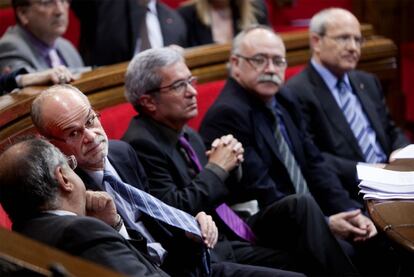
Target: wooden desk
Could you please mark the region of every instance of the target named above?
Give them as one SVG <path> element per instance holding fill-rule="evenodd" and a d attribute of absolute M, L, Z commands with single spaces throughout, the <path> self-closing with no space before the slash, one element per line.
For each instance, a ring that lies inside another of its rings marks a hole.
<path fill-rule="evenodd" d="M 384 232 L 391 240 L 410 252 L 414 252 L 414 201 L 406 200 L 392 200 L 386 201 L 374 200 L 370 200 L 366 202 L 367 209 L 374 223 L 379 230 Z M 386 169 L 401 171 L 414 171 L 414 160 L 398 160 L 386 166 Z"/>

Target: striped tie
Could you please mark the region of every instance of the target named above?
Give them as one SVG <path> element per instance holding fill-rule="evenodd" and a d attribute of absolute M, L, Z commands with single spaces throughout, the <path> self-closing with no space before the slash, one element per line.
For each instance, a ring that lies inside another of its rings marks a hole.
<path fill-rule="evenodd" d="M 277 116 L 275 108 L 269 108 L 274 117 L 274 136 L 277 143 L 279 154 L 281 155 L 283 164 L 284 164 L 287 170 L 294 187 L 296 193 L 301 194 L 308 193 L 309 191 L 306 181 L 303 176 L 301 170 L 284 137 L 280 129 L 280 125 L 278 123 Z"/>
<path fill-rule="evenodd" d="M 226 225 L 236 234 L 241 238 L 247 241 L 254 243 L 256 239 L 254 234 L 249 225 L 240 218 L 226 203 L 223 203 L 216 208 L 216 212 Z M 196 153 L 186 138 L 183 135 L 179 137 L 179 144 L 183 150 L 184 149 L 188 156 L 191 162 L 193 167 L 198 174 L 201 171 L 202 167 Z"/>
<path fill-rule="evenodd" d="M 149 194 L 121 181 L 110 172 L 106 170 L 104 172 L 104 182 L 108 182 L 111 186 L 124 200 L 144 213 L 167 224 L 193 234 L 202 240 L 201 231 L 195 218 L 189 214 L 166 204 Z M 203 256 L 203 263 L 204 269 L 207 275 L 210 273 L 210 259 L 208 251 L 206 249 Z"/>
<path fill-rule="evenodd" d="M 368 134 L 368 126 L 367 121 L 363 119 L 362 115 L 362 111 L 357 104 L 356 96 L 348 89 L 346 84 L 341 78 L 337 84 L 337 88 L 339 92 L 339 99 L 341 104 L 341 108 L 346 119 L 353 133 L 364 156 L 366 162 L 370 163 L 374 163 L 381 162 L 380 155 L 377 155 L 375 148 L 375 142 L 371 140 Z"/>

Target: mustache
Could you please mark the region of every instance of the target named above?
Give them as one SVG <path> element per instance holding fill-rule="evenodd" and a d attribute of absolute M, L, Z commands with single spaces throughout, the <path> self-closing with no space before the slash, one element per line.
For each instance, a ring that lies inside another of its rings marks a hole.
<path fill-rule="evenodd" d="M 258 77 L 258 82 L 271 82 L 279 86 L 283 83 L 283 80 L 278 75 L 274 74 L 263 74 Z"/>

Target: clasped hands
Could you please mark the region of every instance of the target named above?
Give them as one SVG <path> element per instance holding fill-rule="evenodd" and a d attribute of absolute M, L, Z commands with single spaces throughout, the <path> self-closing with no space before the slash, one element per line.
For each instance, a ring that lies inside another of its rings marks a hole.
<path fill-rule="evenodd" d="M 333 234 L 343 239 L 351 239 L 355 242 L 364 241 L 376 235 L 377 231 L 372 221 L 367 217 L 360 212 L 362 211 L 358 209 L 351 211 L 343 212 L 335 214 L 329 217 L 329 226 Z"/>
<path fill-rule="evenodd" d="M 243 162 L 244 158 L 243 156 L 244 152 L 244 149 L 242 145 L 237 139 L 233 137 L 230 133 L 229 135 L 223 136 L 214 140 L 209 151 L 205 152 L 209 159 L 209 163 L 213 163 L 220 167 L 228 172 L 230 171 Z"/>

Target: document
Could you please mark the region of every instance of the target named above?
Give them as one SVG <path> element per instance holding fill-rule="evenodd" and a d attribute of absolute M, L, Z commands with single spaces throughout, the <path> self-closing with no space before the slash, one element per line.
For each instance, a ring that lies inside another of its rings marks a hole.
<path fill-rule="evenodd" d="M 395 154 L 393 156 L 394 159 L 403 159 L 414 158 L 414 144 L 411 144 L 405 147 L 400 150 Z"/>
<path fill-rule="evenodd" d="M 364 199 L 414 199 L 414 171 L 398 171 L 379 168 L 369 164 L 358 164 L 357 169 L 358 177 L 361 181 L 359 185 L 360 193 L 364 193 Z"/>

